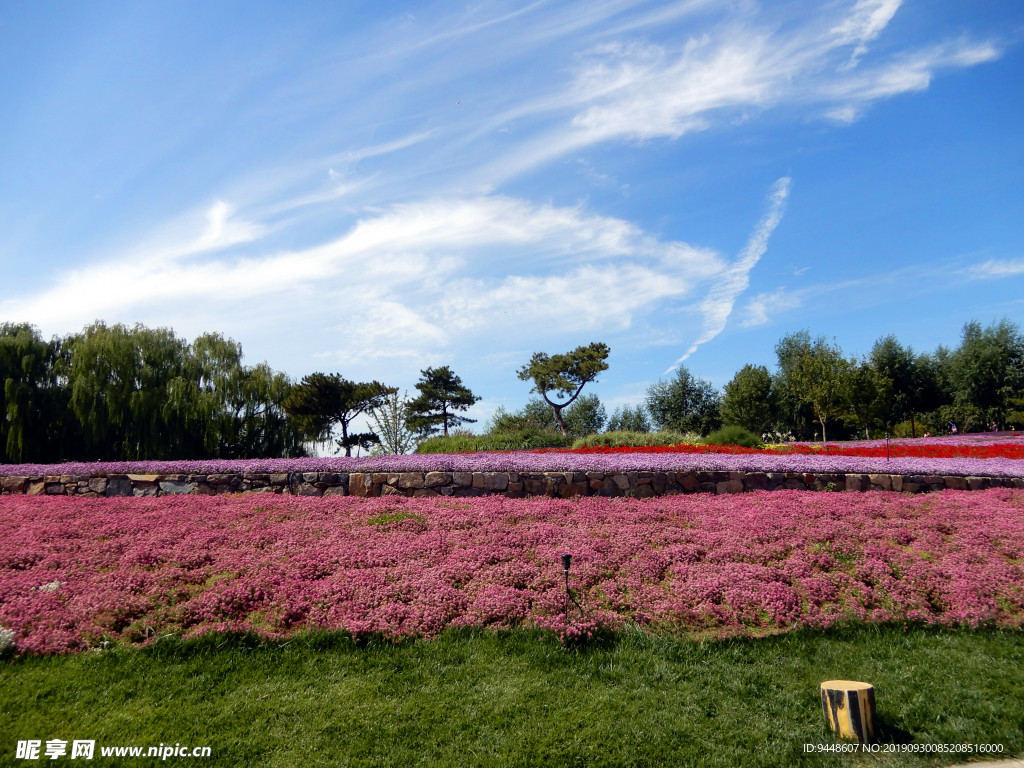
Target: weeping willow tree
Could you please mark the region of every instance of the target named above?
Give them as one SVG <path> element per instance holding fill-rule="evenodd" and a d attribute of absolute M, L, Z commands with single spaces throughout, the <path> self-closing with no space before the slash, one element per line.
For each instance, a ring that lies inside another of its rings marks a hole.
<path fill-rule="evenodd" d="M 180 446 L 179 422 L 186 418 L 186 414 L 173 411 L 186 411 L 191 405 L 180 396 L 168 398 L 171 382 L 184 376 L 187 344 L 176 337 L 170 329 L 150 329 L 140 325 L 129 328 L 122 325 L 107 326 L 102 323 L 95 323 L 66 341 L 69 354 L 67 374 L 71 408 L 82 427 L 87 458 L 105 459 L 173 459 Z"/>
<path fill-rule="evenodd" d="M 81 458 L 116 459 L 246 458 L 304 455 L 302 436 L 297 424 L 289 419 L 282 406 L 292 382 L 264 364 L 251 367 L 243 366 L 241 345 L 218 334 L 203 334 L 191 344 L 175 336 L 172 330 L 96 323 L 67 340 L 66 376 L 71 411 L 82 426 Z"/>
<path fill-rule="evenodd" d="M 44 461 L 57 450 L 67 419 L 67 410 L 55 374 L 55 362 L 59 353 L 59 343 L 42 341 L 37 329 L 27 324 L 2 323 L 0 327 L 0 458 L 11 463 Z"/>

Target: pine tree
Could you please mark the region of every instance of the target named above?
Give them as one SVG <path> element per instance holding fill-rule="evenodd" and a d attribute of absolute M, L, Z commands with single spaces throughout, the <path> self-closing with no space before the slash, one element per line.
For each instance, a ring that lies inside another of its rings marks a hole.
<path fill-rule="evenodd" d="M 440 432 L 447 437 L 450 429 L 466 423 L 475 423 L 476 420 L 457 415 L 454 411 L 465 411 L 481 399 L 473 394 L 463 383 L 460 377 L 454 374 L 448 366 L 437 368 L 429 368 L 421 370 L 422 379 L 415 385 L 421 394 L 409 403 L 406 427 L 419 435 L 426 436 Z"/>

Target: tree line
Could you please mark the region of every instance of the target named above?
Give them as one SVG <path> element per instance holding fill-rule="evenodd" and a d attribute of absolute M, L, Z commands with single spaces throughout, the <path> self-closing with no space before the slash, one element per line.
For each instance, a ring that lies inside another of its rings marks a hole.
<path fill-rule="evenodd" d="M 867 356 L 846 358 L 838 344 L 823 337 L 812 338 L 807 330 L 787 335 L 776 344 L 777 369 L 772 373 L 763 366 L 744 366 L 718 395 L 704 382 L 692 379 L 692 388 L 699 391 L 704 421 L 740 425 L 758 435 L 793 436 L 800 440 L 821 439 L 875 438 L 889 435 L 901 437 L 1005 429 L 1024 423 L 1024 340 L 1017 325 L 1005 320 L 987 327 L 973 321 L 964 325 L 960 343 L 954 350 L 940 345 L 934 353 L 916 353 L 892 335 L 878 339 Z"/>
<path fill-rule="evenodd" d="M 571 398 L 558 406 L 542 390 L 553 388 L 559 370 L 567 369 L 568 359 L 558 360 L 553 372 L 520 370 L 520 378 L 531 378 L 542 398 L 529 401 L 519 412 L 500 409 L 491 422 L 490 431 L 503 431 L 530 426 L 555 429 L 578 438 L 604 431 L 648 432 L 655 429 L 706 436 L 725 426 L 739 426 L 766 441 L 904 437 L 1013 428 L 1024 423 L 1024 338 L 1016 324 L 1003 320 L 985 328 L 975 320 L 964 325 L 959 345 L 952 349 L 940 345 L 933 353 L 917 353 L 892 334 L 879 339 L 868 354 L 859 358 L 845 356 L 838 344 L 822 336 L 813 337 L 805 330 L 785 335 L 775 346 L 777 364 L 773 372 L 763 365 L 746 365 L 720 390 L 681 366 L 672 378 L 650 385 L 641 404 L 619 408 L 609 415 L 596 395 L 580 395 L 575 383 L 561 381 L 560 391 Z M 569 354 L 577 359 L 585 348 L 594 353 L 595 344 Z M 533 363 L 550 361 L 545 355 L 535 355 Z"/>
<path fill-rule="evenodd" d="M 334 444 L 348 455 L 354 450 L 404 454 L 429 435 L 449 433 L 475 421 L 461 414 L 480 400 L 448 366 L 423 369 L 413 398 L 379 382 L 352 382 L 337 374 L 313 373 L 296 383 L 265 365 L 244 366 L 240 344 L 213 332 L 188 343 L 168 329 L 94 323 L 79 333 L 45 341 L 31 325 L 6 323 L 0 325 L 0 459 L 8 463 L 52 463 L 68 460 L 112 460 L 289 457 L 309 454 L 315 444 Z M 672 378 L 651 385 L 642 404 L 622 407 L 609 414 L 597 396 L 582 390 L 608 368 L 609 347 L 597 342 L 562 354 L 535 353 L 517 374 L 537 396 L 517 412 L 499 408 L 488 426 L 490 432 L 534 428 L 577 437 L 600 432 L 668 430 L 705 436 L 723 426 L 738 426 L 769 439 L 817 439 L 917 435 L 950 431 L 975 431 L 1024 424 L 1024 340 L 1017 325 L 1004 320 L 987 328 L 974 321 L 965 325 L 959 347 L 918 354 L 891 335 L 878 340 L 869 354 L 860 359 L 845 357 L 836 342 L 801 331 L 784 336 L 776 346 L 777 368 L 746 364 L 721 391 L 681 366 Z M 351 425 L 362 417 L 370 430 L 354 433 Z"/>
<path fill-rule="evenodd" d="M 46 341 L 30 324 L 0 324 L 0 456 L 6 462 L 52 463 L 67 460 L 107 460 L 237 458 L 305 455 L 304 436 L 281 406 L 292 385 L 288 378 L 265 365 L 244 366 L 241 345 L 216 333 L 204 334 L 190 344 L 168 329 L 96 323 L 75 334 Z"/>
<path fill-rule="evenodd" d="M 398 399 L 397 389 L 377 382 L 352 382 L 337 374 L 313 373 L 297 383 L 266 365 L 244 366 L 241 345 L 216 333 L 203 334 L 190 343 L 169 329 L 96 323 L 75 334 L 44 340 L 37 329 L 28 324 L 0 323 L 0 463 L 58 463 L 64 461 L 121 460 L 232 459 L 305 456 L 318 444 L 334 444 L 349 456 L 354 448 L 404 454 L 425 436 L 474 421 L 458 414 L 478 400 L 447 367 L 424 369 L 416 400 Z M 367 416 L 374 430 L 357 434 L 349 428 L 358 416 Z"/>

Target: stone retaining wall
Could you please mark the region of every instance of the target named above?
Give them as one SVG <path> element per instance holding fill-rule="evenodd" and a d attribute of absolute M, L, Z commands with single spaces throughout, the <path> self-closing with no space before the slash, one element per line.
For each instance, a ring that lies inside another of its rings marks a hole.
<path fill-rule="evenodd" d="M 693 492 L 734 493 L 757 490 L 821 490 L 924 492 L 947 489 L 979 490 L 991 487 L 1024 488 L 1024 478 L 821 473 L 778 473 L 730 471 L 714 472 L 692 471 L 669 472 L 637 471 L 629 472 L 455 472 L 339 473 L 315 472 L 216 474 L 144 474 L 0 476 L 0 494 L 69 495 L 85 497 L 154 496 L 178 494 L 271 493 L 311 496 L 348 495 L 371 498 L 384 495 L 465 497 L 497 494 L 514 498 L 537 496 L 566 498 L 586 495 L 646 497 Z"/>

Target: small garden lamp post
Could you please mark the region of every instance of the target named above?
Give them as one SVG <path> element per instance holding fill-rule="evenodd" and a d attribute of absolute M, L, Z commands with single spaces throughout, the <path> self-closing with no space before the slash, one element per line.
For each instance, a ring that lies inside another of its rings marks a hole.
<path fill-rule="evenodd" d="M 569 586 L 569 572 L 571 563 L 572 555 L 567 553 L 561 556 L 561 560 L 564 571 L 566 596 L 565 597 L 565 614 L 568 618 L 570 593 Z"/>

